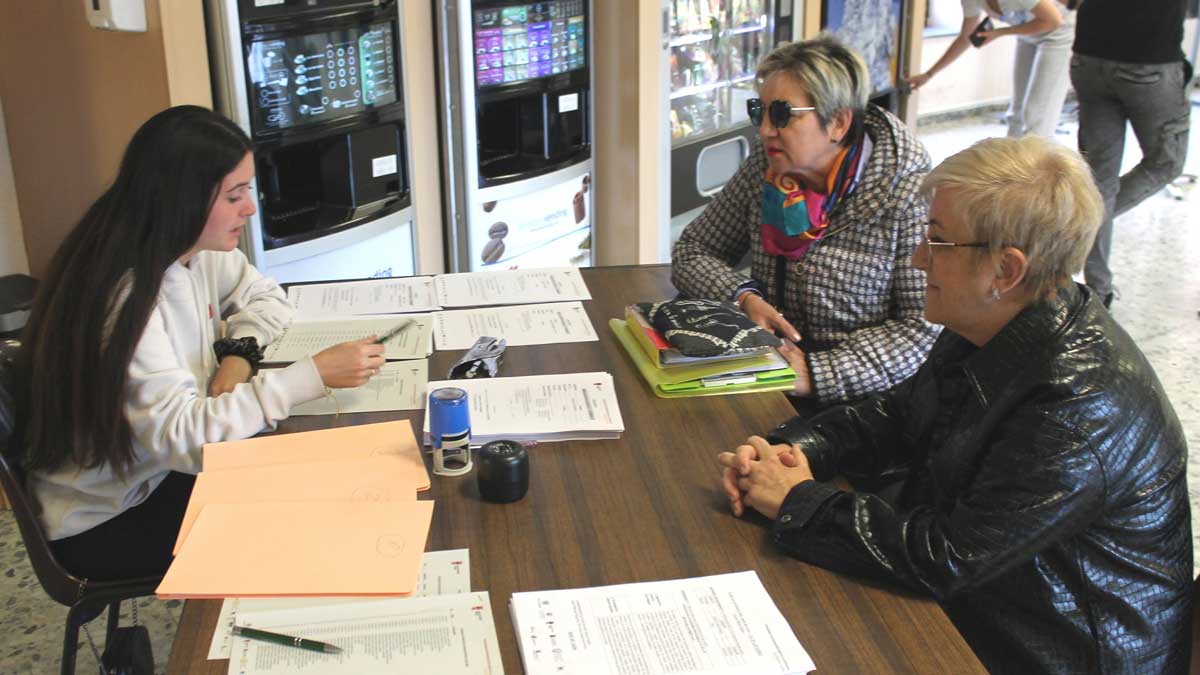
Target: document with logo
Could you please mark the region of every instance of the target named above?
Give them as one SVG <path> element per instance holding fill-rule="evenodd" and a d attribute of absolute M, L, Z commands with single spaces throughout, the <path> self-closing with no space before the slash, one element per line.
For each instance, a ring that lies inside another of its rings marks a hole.
<path fill-rule="evenodd" d="M 317 415 L 406 410 L 422 410 L 425 406 L 425 395 L 428 376 L 428 359 L 398 361 L 385 363 L 375 375 L 364 385 L 353 388 L 332 390 L 326 396 L 293 406 L 290 416 Z"/>
<path fill-rule="evenodd" d="M 240 675 L 265 674 L 364 675 L 406 673 L 435 673 L 439 675 L 501 675 L 503 668 L 488 592 L 464 594 L 334 605 L 312 608 L 249 612 L 240 613 L 239 625 L 292 636 L 318 640 L 343 649 L 340 654 L 322 653 L 256 640 L 237 638 L 234 642 L 228 673 Z"/>
<path fill-rule="evenodd" d="M 815 666 L 753 571 L 704 577 L 579 589 L 514 593 L 509 606 L 526 674 L 618 675 L 624 673 L 690 675 L 788 675 L 813 671 Z"/>
<path fill-rule="evenodd" d="M 522 304 L 583 300 L 590 300 L 591 296 L 578 268 L 542 268 L 450 274 L 440 275 L 434 278 L 435 291 L 438 304 L 444 307 L 463 307 Z"/>
<path fill-rule="evenodd" d="M 498 439 L 522 441 L 549 441 L 607 439 L 619 438 L 624 428 L 611 374 L 602 372 L 442 381 L 428 383 L 428 392 L 443 387 L 456 387 L 467 391 L 471 426 L 471 445 L 480 445 Z M 425 415 L 424 443 L 429 444 L 429 416 Z"/>
<path fill-rule="evenodd" d="M 428 357 L 432 352 L 432 317 L 428 314 L 358 317 L 344 317 L 337 319 L 313 320 L 297 319 L 275 340 L 265 347 L 263 361 L 267 363 L 290 363 L 315 354 L 329 347 L 345 342 L 364 339 L 370 336 L 381 338 L 387 336 L 384 355 L 387 360 L 419 359 Z"/>
<path fill-rule="evenodd" d="M 322 598 L 301 597 L 297 598 L 226 598 L 223 603 L 208 655 L 209 660 L 231 658 L 231 646 L 235 639 L 230 629 L 239 621 L 240 612 L 256 612 L 285 609 L 317 608 L 332 605 L 353 603 L 386 602 L 391 598 L 326 597 Z M 454 595 L 470 592 L 470 566 L 468 548 L 442 551 L 432 551 L 423 553 L 420 577 L 412 598 L 442 595 Z"/>
<path fill-rule="evenodd" d="M 287 291 L 288 298 L 301 316 L 361 315 L 415 312 L 427 312 L 439 308 L 435 300 L 433 277 L 405 277 L 316 284 L 291 285 Z"/>
<path fill-rule="evenodd" d="M 434 312 L 434 334 L 436 347 L 440 350 L 452 350 L 469 349 L 481 335 L 505 339 L 508 346 L 532 345 L 597 341 L 598 336 L 582 304 L 578 301 Z"/>

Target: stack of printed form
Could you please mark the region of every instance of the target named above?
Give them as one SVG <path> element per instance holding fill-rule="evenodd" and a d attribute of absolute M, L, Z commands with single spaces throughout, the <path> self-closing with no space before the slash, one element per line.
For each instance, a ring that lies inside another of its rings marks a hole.
<path fill-rule="evenodd" d="M 428 392 L 444 387 L 458 387 L 467 392 L 470 411 L 471 445 L 479 445 L 495 440 L 540 441 L 587 440 L 619 438 L 624 428 L 612 377 L 608 372 L 589 372 L 568 374 L 429 382 Z M 424 442 L 429 445 L 429 415 L 425 415 Z"/>
<path fill-rule="evenodd" d="M 815 670 L 814 664 L 753 571 L 704 577 L 579 589 L 513 593 L 509 608 L 526 674 L 616 675 L 625 673 L 687 675 L 790 675 Z"/>

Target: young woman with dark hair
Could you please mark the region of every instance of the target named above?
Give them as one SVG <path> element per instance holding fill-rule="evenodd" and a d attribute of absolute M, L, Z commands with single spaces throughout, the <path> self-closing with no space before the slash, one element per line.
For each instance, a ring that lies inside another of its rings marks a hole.
<path fill-rule="evenodd" d="M 236 247 L 241 230 L 256 208 L 249 191 L 255 173 L 250 141 L 234 123 L 202 107 L 180 106 L 156 114 L 133 135 L 113 185 L 92 205 L 58 250 L 40 290 L 24 336 L 17 381 L 22 464 L 56 556 L 74 574 L 96 579 L 152 575 L 165 571 L 200 460 L 203 443 L 250 437 L 284 419 L 293 405 L 323 396 L 325 387 L 359 387 L 383 364 L 383 347 L 370 338 L 338 345 L 284 368 L 253 374 L 263 346 L 276 338 L 291 320 L 292 310 L 278 284 L 260 275 Z"/>

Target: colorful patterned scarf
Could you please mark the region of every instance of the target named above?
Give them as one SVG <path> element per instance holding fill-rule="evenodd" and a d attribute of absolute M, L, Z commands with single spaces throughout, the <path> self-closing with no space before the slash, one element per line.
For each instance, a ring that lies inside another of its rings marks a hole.
<path fill-rule="evenodd" d="M 763 248 L 768 254 L 785 256 L 792 261 L 799 260 L 814 242 L 823 236 L 829 224 L 829 215 L 837 203 L 852 191 L 857 182 L 864 145 L 861 141 L 853 146 L 840 151 L 827 178 L 827 194 L 820 194 L 802 187 L 797 179 L 789 174 L 777 176 L 768 168 L 763 183 L 761 237 Z"/>

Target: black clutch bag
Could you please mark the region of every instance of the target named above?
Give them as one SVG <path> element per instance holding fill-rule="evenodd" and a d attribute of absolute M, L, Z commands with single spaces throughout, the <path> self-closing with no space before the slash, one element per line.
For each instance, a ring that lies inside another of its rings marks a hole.
<path fill-rule="evenodd" d="M 704 357 L 724 355 L 742 352 L 752 352 L 763 347 L 779 347 L 782 343 L 779 338 L 755 324 L 732 303 L 709 300 L 686 299 L 652 303 L 640 303 L 635 306 L 669 344 L 686 357 Z"/>

